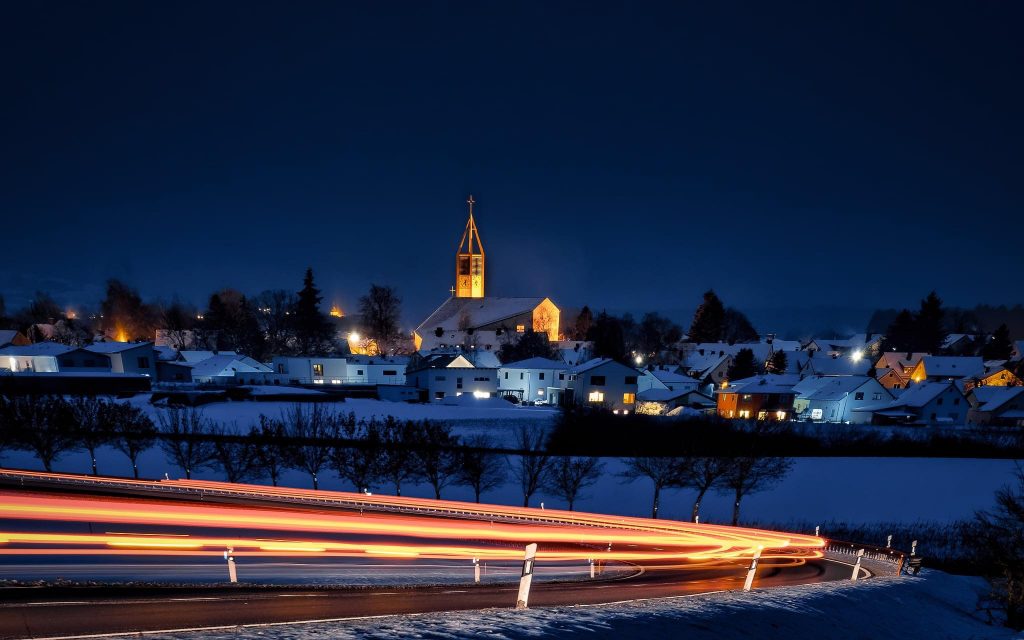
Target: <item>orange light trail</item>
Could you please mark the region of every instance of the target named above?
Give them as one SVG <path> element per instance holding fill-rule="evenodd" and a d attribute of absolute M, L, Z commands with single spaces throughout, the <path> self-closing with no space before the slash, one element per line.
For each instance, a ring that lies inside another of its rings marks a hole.
<path fill-rule="evenodd" d="M 762 560 L 789 563 L 822 557 L 825 541 L 818 537 L 733 527 L 563 511 L 339 492 L 315 491 L 200 481 L 127 481 L 80 476 L 1 470 L 5 476 L 24 474 L 34 480 L 89 484 L 115 483 L 132 490 L 159 491 L 178 499 L 39 494 L 0 490 L 0 519 L 17 520 L 103 523 L 167 527 L 173 534 L 106 533 L 102 534 L 37 533 L 0 530 L 0 555 L 210 555 L 232 548 L 237 556 L 296 556 L 511 560 L 522 558 L 522 544 L 539 543 L 538 559 L 553 561 L 583 561 L 595 557 L 608 561 L 677 561 L 692 566 L 707 566 L 748 558 L 762 547 Z M 204 535 L 182 535 L 182 527 L 272 531 L 271 537 Z M 273 503 L 260 506 L 188 501 L 215 494 Z"/>

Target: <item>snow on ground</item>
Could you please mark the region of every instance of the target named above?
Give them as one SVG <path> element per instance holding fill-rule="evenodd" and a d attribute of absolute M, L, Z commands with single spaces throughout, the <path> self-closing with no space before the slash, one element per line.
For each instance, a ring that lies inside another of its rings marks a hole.
<path fill-rule="evenodd" d="M 344 621 L 259 626 L 190 633 L 191 640 L 263 639 L 295 640 L 365 638 L 423 638 L 441 640 L 484 637 L 505 640 L 551 637 L 615 638 L 621 640 L 660 638 L 727 640 L 734 638 L 784 638 L 788 640 L 945 638 L 1004 639 L 1024 637 L 1001 627 L 988 626 L 975 615 L 978 594 L 986 588 L 980 579 L 926 571 L 919 577 L 875 578 L 855 583 L 841 582 L 771 589 L 746 593 L 741 591 L 593 606 L 541 608 L 519 611 L 504 609 L 418 615 L 374 617 Z M 154 640 L 178 638 L 181 634 L 149 635 Z"/>

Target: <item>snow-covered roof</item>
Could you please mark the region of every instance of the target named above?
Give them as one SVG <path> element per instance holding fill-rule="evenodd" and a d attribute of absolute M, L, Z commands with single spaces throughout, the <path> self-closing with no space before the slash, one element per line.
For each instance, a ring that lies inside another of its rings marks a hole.
<path fill-rule="evenodd" d="M 358 354 L 344 356 L 345 362 L 353 364 L 362 364 L 366 365 L 379 364 L 407 365 L 411 357 L 403 355 L 381 356 L 373 356 Z"/>
<path fill-rule="evenodd" d="M 784 394 L 793 393 L 794 386 L 800 382 L 800 376 L 791 374 L 764 374 L 730 382 L 728 387 L 716 390 L 719 393 L 769 394 Z"/>
<path fill-rule="evenodd" d="M 891 402 L 862 407 L 854 410 L 863 411 L 874 411 L 893 410 L 901 408 L 921 408 L 951 388 L 956 388 L 953 383 L 936 381 L 925 381 L 910 386 Z"/>
<path fill-rule="evenodd" d="M 662 369 L 651 369 L 651 374 L 664 384 L 683 384 L 687 383 L 698 384 L 699 381 L 689 376 L 679 373 Z"/>
<path fill-rule="evenodd" d="M 886 368 L 894 370 L 899 374 L 906 370 L 912 369 L 924 356 L 929 354 L 918 352 L 911 353 L 901 352 L 884 352 L 876 363 L 876 368 Z"/>
<path fill-rule="evenodd" d="M 467 328 L 475 328 L 499 322 L 519 315 L 532 313 L 534 309 L 547 299 L 543 297 L 499 297 L 467 298 L 451 297 L 440 306 L 417 327 L 416 332 L 422 335 L 432 332 L 439 327 L 445 330 L 457 330 Z"/>
<path fill-rule="evenodd" d="M 8 344 L 13 343 L 15 339 L 19 337 L 19 332 L 16 330 L 0 330 L 0 346 Z"/>
<path fill-rule="evenodd" d="M 35 343 L 30 345 L 18 346 L 11 345 L 0 349 L 0 355 L 15 356 L 58 356 L 68 352 L 77 350 L 77 348 L 54 342 L 47 341 Z"/>
<path fill-rule="evenodd" d="M 665 389 L 655 388 L 651 388 L 638 393 L 637 400 L 647 402 L 668 402 L 682 397 L 692 393 L 697 393 L 694 389 L 680 390 Z"/>
<path fill-rule="evenodd" d="M 982 357 L 966 356 L 924 356 L 922 360 L 926 376 L 930 377 L 935 376 L 953 378 L 962 378 L 982 374 L 985 369 Z"/>
<path fill-rule="evenodd" d="M 802 350 L 802 343 L 798 340 L 789 340 L 773 339 L 771 343 L 767 343 L 767 339 L 763 339 L 761 343 L 770 344 L 772 351 L 780 351 L 793 352 Z"/>
<path fill-rule="evenodd" d="M 942 348 L 947 349 L 964 340 L 973 340 L 976 336 L 972 334 L 960 333 L 952 333 L 947 335 L 943 343 Z"/>
<path fill-rule="evenodd" d="M 227 355 L 234 356 L 238 354 L 234 351 L 221 351 L 217 352 L 206 350 L 180 350 L 179 355 L 180 359 L 186 362 L 194 363 L 202 361 L 218 355 Z"/>
<path fill-rule="evenodd" d="M 568 365 L 563 362 L 541 357 L 533 357 L 522 360 L 501 365 L 501 368 L 514 369 L 533 369 L 556 370 L 565 370 L 569 368 Z"/>
<path fill-rule="evenodd" d="M 870 360 L 866 359 L 855 360 L 848 356 L 833 358 L 819 353 L 818 356 L 812 357 L 807 360 L 804 369 L 819 375 L 840 376 L 865 375 L 872 366 Z"/>
<path fill-rule="evenodd" d="M 136 343 L 124 342 L 97 342 L 85 347 L 86 350 L 96 353 L 109 354 L 119 353 L 130 350 L 142 347 L 152 347 L 152 342 L 140 342 Z"/>
<path fill-rule="evenodd" d="M 193 364 L 192 369 L 192 378 L 198 378 L 216 376 L 230 376 L 236 372 L 249 373 L 262 372 L 266 373 L 273 372 L 270 368 L 247 356 L 239 356 L 235 354 L 219 354 Z"/>
<path fill-rule="evenodd" d="M 875 379 L 867 376 L 829 376 L 818 379 L 818 384 L 809 389 L 798 391 L 798 398 L 812 400 L 835 400 L 840 399 L 875 381 Z"/>
<path fill-rule="evenodd" d="M 973 390 L 974 395 L 980 403 L 978 410 L 987 412 L 996 411 L 1015 400 L 1024 400 L 1024 387 L 1005 387 L 988 386 L 984 387 L 979 387 Z M 983 390 L 983 394 L 978 392 Z"/>
<path fill-rule="evenodd" d="M 716 342 L 714 343 L 692 343 L 686 344 L 684 348 L 687 360 L 691 354 L 696 354 L 702 356 L 709 354 L 726 354 L 734 356 L 741 350 L 748 349 L 752 351 L 757 362 L 765 362 L 771 354 L 772 350 L 772 345 L 765 343 L 737 343 L 731 344 L 724 342 Z"/>
<path fill-rule="evenodd" d="M 163 345 L 154 346 L 155 357 L 160 361 L 172 361 L 178 359 L 178 351 L 172 347 Z"/>
<path fill-rule="evenodd" d="M 686 354 L 684 368 L 688 371 L 695 371 L 702 377 L 712 370 L 718 367 L 724 362 L 733 357 L 728 354 L 718 354 L 718 353 L 702 355 L 696 352 Z"/>
<path fill-rule="evenodd" d="M 627 365 L 617 362 L 610 358 L 594 358 L 577 366 L 570 371 L 574 374 L 580 374 L 608 364 L 612 364 L 635 371 L 639 377 L 640 372 Z"/>

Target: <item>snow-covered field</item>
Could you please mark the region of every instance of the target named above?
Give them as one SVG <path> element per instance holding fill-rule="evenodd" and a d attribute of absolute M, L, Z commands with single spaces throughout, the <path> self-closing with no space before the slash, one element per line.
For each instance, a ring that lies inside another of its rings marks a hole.
<path fill-rule="evenodd" d="M 536 608 L 525 611 L 503 609 L 418 615 L 369 617 L 344 621 L 245 627 L 192 633 L 188 636 L 195 640 L 275 638 L 281 640 L 368 638 L 426 638 L 440 640 L 484 637 L 505 640 L 550 637 L 615 638 L 619 640 L 665 638 L 724 640 L 735 638 L 785 638 L 789 640 L 947 638 L 1003 639 L 1023 637 L 1006 629 L 985 624 L 975 613 L 978 593 L 986 587 L 982 580 L 926 571 L 920 577 L 876 578 L 855 583 L 839 582 L 749 592 L 733 592 L 595 606 Z M 156 640 L 170 640 L 178 634 L 147 636 Z"/>

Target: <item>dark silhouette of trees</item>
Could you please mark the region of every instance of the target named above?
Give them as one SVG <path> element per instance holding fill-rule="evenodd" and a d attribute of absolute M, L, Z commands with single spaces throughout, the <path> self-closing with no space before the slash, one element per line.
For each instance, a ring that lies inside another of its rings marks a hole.
<path fill-rule="evenodd" d="M 371 284 L 370 291 L 359 299 L 359 309 L 362 325 L 369 336 L 375 340 L 380 353 L 385 354 L 392 350 L 395 344 L 401 336 L 399 325 L 401 313 L 401 300 L 393 287 Z"/>
<path fill-rule="evenodd" d="M 480 503 L 482 493 L 498 488 L 504 484 L 506 477 L 504 456 L 490 451 L 494 446 L 493 440 L 484 435 L 475 435 L 466 440 L 461 451 L 457 475 L 457 482 L 462 485 L 470 487 L 474 493 L 475 502 Z"/>
<path fill-rule="evenodd" d="M 891 352 L 913 352 L 916 346 L 916 325 L 914 316 L 909 310 L 905 309 L 899 312 L 887 329 L 881 345 L 882 351 Z"/>
<path fill-rule="evenodd" d="M 313 489 L 317 491 L 319 474 L 330 461 L 332 450 L 332 440 L 337 438 L 339 418 L 333 413 L 328 411 L 322 404 L 314 403 L 306 406 L 297 403 L 283 413 L 282 420 L 288 444 L 284 451 L 288 467 L 307 473 L 311 476 Z"/>
<path fill-rule="evenodd" d="M 150 418 L 146 416 L 140 408 L 124 403 L 111 402 L 104 403 L 101 418 L 111 433 L 113 446 L 127 456 L 132 464 L 134 478 L 139 478 L 138 459 L 140 454 L 154 445 L 157 434 L 155 426 Z"/>
<path fill-rule="evenodd" d="M 164 333 L 164 337 L 169 347 L 179 350 L 197 346 L 194 341 L 197 336 L 195 331 L 196 323 L 196 310 L 176 300 L 168 304 L 160 306 L 158 313 L 158 326 Z"/>
<path fill-rule="evenodd" d="M 580 311 L 575 320 L 573 331 L 573 337 L 577 340 L 586 340 L 593 322 L 593 316 L 592 312 L 588 306 L 584 306 Z"/>
<path fill-rule="evenodd" d="M 723 320 L 723 327 L 722 340 L 730 344 L 750 342 L 755 342 L 759 340 L 759 335 L 754 327 L 745 314 L 733 308 L 726 308 Z"/>
<path fill-rule="evenodd" d="M 717 486 L 723 477 L 727 469 L 727 459 L 707 456 L 691 457 L 682 465 L 681 482 L 682 487 L 694 489 L 697 493 L 693 506 L 691 520 L 693 522 L 697 522 L 702 502 L 708 491 Z"/>
<path fill-rule="evenodd" d="M 264 337 L 256 317 L 256 313 L 246 296 L 233 289 L 225 289 L 212 295 L 202 323 L 202 328 L 211 334 L 218 350 L 234 350 L 260 360 L 266 355 Z"/>
<path fill-rule="evenodd" d="M 555 349 L 550 345 L 547 333 L 528 330 L 522 334 L 518 334 L 518 337 L 503 343 L 499 350 L 498 356 L 503 363 L 509 363 L 536 357 L 554 359 L 557 355 Z"/>
<path fill-rule="evenodd" d="M 732 493 L 734 499 L 732 519 L 732 525 L 737 525 L 739 521 L 740 507 L 743 497 L 769 488 L 783 479 L 788 473 L 792 466 L 792 460 L 788 458 L 772 457 L 741 456 L 730 459 L 727 461 L 719 491 Z"/>
<path fill-rule="evenodd" d="M 688 334 L 689 341 L 699 343 L 720 341 L 724 332 L 725 308 L 722 302 L 712 289 L 704 293 L 703 301 L 696 311 L 692 321 Z"/>
<path fill-rule="evenodd" d="M 1007 325 L 1003 323 L 994 331 L 990 339 L 983 347 L 981 351 L 982 357 L 986 360 L 1008 360 L 1012 355 L 1013 349 L 1013 345 Z"/>
<path fill-rule="evenodd" d="M 644 314 L 637 328 L 637 349 L 646 357 L 654 357 L 679 342 L 682 338 L 682 329 L 677 324 L 655 312 L 650 312 Z"/>
<path fill-rule="evenodd" d="M 293 323 L 298 352 L 305 355 L 311 355 L 327 353 L 333 350 L 334 328 L 328 317 L 320 309 L 322 298 L 319 289 L 315 286 L 312 268 L 307 268 L 303 283 L 303 288 L 298 292 L 296 302 L 292 311 Z"/>
<path fill-rule="evenodd" d="M 752 350 L 747 348 L 743 348 L 738 351 L 727 371 L 727 378 L 731 381 L 739 380 L 751 377 L 757 375 L 759 368 Z"/>
<path fill-rule="evenodd" d="M 679 458 L 665 457 L 632 457 L 625 460 L 626 469 L 619 475 L 628 481 L 632 481 L 639 478 L 649 478 L 654 484 L 651 517 L 657 519 L 659 510 L 661 494 L 664 489 L 677 486 L 681 483 L 684 469 Z"/>
<path fill-rule="evenodd" d="M 295 333 L 291 313 L 297 299 L 294 293 L 283 290 L 266 290 L 255 297 L 252 303 L 256 310 L 256 320 L 265 342 L 265 350 L 268 355 L 281 355 L 293 353 L 295 348 Z"/>
<path fill-rule="evenodd" d="M 995 508 L 977 513 L 971 537 L 967 542 L 971 547 L 973 552 L 972 566 L 984 568 L 998 603 L 1004 609 L 1006 626 L 1019 630 L 1024 629 L 1024 469 L 1018 467 L 1016 486 L 1006 486 L 996 493 Z"/>
<path fill-rule="evenodd" d="M 186 479 L 191 479 L 193 472 L 210 465 L 214 458 L 213 445 L 209 438 L 211 431 L 210 426 L 200 410 L 190 407 L 171 407 L 156 414 L 161 436 L 159 445 L 168 460 L 179 467 L 185 474 Z"/>
<path fill-rule="evenodd" d="M 598 314 L 587 335 L 587 339 L 593 342 L 593 356 L 598 357 L 604 357 L 619 361 L 625 361 L 627 353 L 624 332 L 621 320 L 603 311 Z"/>
<path fill-rule="evenodd" d="M 106 294 L 100 305 L 102 318 L 101 328 L 107 336 L 117 340 L 152 340 L 156 326 L 154 310 L 143 302 L 137 291 L 119 280 L 111 278 L 107 283 Z"/>
<path fill-rule="evenodd" d="M 104 401 L 88 396 L 76 396 L 67 402 L 67 408 L 70 412 L 75 441 L 88 452 L 91 461 L 92 475 L 98 475 L 98 467 L 96 457 L 96 450 L 111 442 L 111 436 L 102 419 L 104 412 Z"/>
<path fill-rule="evenodd" d="M 350 420 L 343 421 L 338 436 L 351 442 L 335 446 L 332 451 L 331 462 L 339 477 L 347 481 L 354 487 L 356 492 L 368 492 L 374 488 L 382 473 L 382 457 L 383 439 L 380 426 L 375 418 L 356 421 L 352 415 Z"/>
<path fill-rule="evenodd" d="M 285 445 L 285 428 L 282 421 L 262 415 L 259 416 L 259 426 L 255 428 L 253 435 L 255 463 L 258 470 L 261 475 L 270 479 L 273 486 L 278 486 L 281 477 L 287 467 L 287 449 Z"/>
<path fill-rule="evenodd" d="M 788 367 L 788 355 L 783 351 L 779 350 L 773 352 L 766 366 L 766 372 L 774 374 L 785 374 Z"/>
<path fill-rule="evenodd" d="M 72 414 L 65 400 L 55 396 L 34 396 L 30 395 L 10 398 L 5 402 L 3 414 L 0 419 L 5 425 L 3 430 L 9 434 L 14 448 L 31 452 L 40 460 L 46 471 L 53 471 L 53 465 L 65 454 L 74 450 L 78 447 Z"/>
<path fill-rule="evenodd" d="M 410 420 L 400 421 L 391 416 L 387 416 L 382 426 L 383 444 L 381 467 L 381 478 L 393 484 L 396 496 L 402 496 L 402 484 L 416 480 L 419 476 L 417 464 L 418 460 L 413 448 L 417 445 L 417 424 Z"/>
<path fill-rule="evenodd" d="M 417 422 L 415 450 L 419 475 L 433 488 L 436 499 L 441 499 L 442 490 L 456 481 L 459 470 L 460 457 L 457 448 L 459 444 L 458 438 L 452 433 L 451 427 L 445 424 L 431 421 Z"/>
<path fill-rule="evenodd" d="M 945 327 L 945 312 L 943 308 L 941 299 L 932 290 L 925 299 L 921 301 L 920 309 L 915 319 L 916 331 L 918 343 L 916 351 L 934 354 L 939 353 L 942 348 L 948 334 Z"/>
<path fill-rule="evenodd" d="M 546 492 L 554 496 L 564 499 L 567 503 L 569 512 L 573 510 L 576 501 L 582 497 L 582 491 L 591 486 L 599 479 L 603 470 L 603 465 L 598 457 L 582 457 L 560 456 L 553 458 L 548 466 L 543 481 L 543 486 Z"/>
<path fill-rule="evenodd" d="M 528 508 L 530 500 L 540 487 L 550 461 L 550 457 L 545 448 L 546 433 L 542 427 L 523 424 L 516 429 L 514 437 L 514 447 L 522 453 L 515 457 L 516 463 L 510 462 L 515 480 L 519 482 L 524 498 L 523 506 Z"/>
<path fill-rule="evenodd" d="M 254 443 L 258 435 L 252 432 L 246 434 L 238 431 L 236 427 L 228 427 L 214 422 L 209 429 L 212 442 L 212 461 L 224 474 L 228 482 L 235 483 L 243 483 L 250 482 L 258 476 L 257 448 Z"/>

